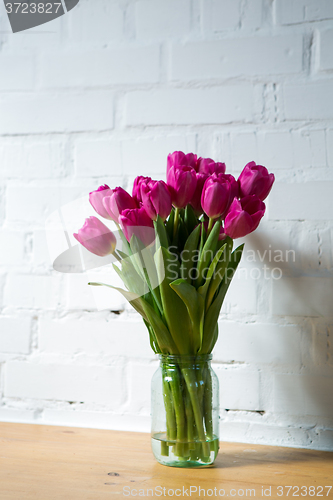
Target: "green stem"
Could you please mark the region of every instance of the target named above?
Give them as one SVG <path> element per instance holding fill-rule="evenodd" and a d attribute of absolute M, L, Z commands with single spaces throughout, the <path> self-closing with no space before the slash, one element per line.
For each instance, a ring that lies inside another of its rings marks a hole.
<path fill-rule="evenodd" d="M 208 439 L 211 440 L 213 439 L 213 432 L 212 409 L 212 380 L 210 370 L 206 365 L 204 372 L 205 387 L 204 396 L 204 417 L 207 436 Z"/>
<path fill-rule="evenodd" d="M 204 457 L 210 457 L 210 448 L 209 444 L 206 440 L 205 430 L 203 424 L 203 413 L 199 401 L 196 376 L 193 368 L 187 367 L 183 367 L 182 372 L 187 386 L 191 401 L 196 425 L 199 439 L 202 443 L 203 453 Z"/>
<path fill-rule="evenodd" d="M 164 403 L 166 412 L 167 434 L 167 439 L 172 441 L 176 440 L 177 433 L 177 429 L 174 410 L 173 404 L 172 393 L 169 385 L 168 378 L 167 370 L 162 366 L 163 389 Z"/>
<path fill-rule="evenodd" d="M 173 239 L 174 241 L 177 233 L 177 232 L 179 220 L 179 216 L 180 210 L 179 208 L 175 208 L 174 222 L 173 231 Z"/>
<path fill-rule="evenodd" d="M 209 220 L 207 232 L 207 237 L 208 237 L 210 233 L 214 223 L 214 219 L 213 218 L 209 218 Z"/>

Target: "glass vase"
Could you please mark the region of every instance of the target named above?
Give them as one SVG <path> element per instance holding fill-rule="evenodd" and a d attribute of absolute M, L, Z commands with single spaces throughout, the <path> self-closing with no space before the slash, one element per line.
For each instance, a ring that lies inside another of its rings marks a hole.
<path fill-rule="evenodd" d="M 160 365 L 153 377 L 151 390 L 152 431 L 151 439 L 153 453 L 158 462 L 164 465 L 178 467 L 206 467 L 213 464 L 219 449 L 219 388 L 218 379 L 211 367 L 212 355 L 189 356 L 181 355 L 160 355 Z"/>

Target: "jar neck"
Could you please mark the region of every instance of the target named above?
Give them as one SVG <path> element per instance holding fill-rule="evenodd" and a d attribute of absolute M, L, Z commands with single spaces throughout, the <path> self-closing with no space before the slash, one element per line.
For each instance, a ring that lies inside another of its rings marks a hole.
<path fill-rule="evenodd" d="M 212 358 L 212 354 L 201 354 L 196 356 L 194 355 L 179 355 L 159 354 L 159 357 L 161 365 L 200 365 L 207 363 L 210 364 Z"/>

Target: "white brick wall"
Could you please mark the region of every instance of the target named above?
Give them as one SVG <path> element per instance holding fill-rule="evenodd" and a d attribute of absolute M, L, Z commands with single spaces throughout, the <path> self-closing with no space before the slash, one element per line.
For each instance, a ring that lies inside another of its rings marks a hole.
<path fill-rule="evenodd" d="M 157 365 L 142 321 L 118 293 L 86 286 L 91 277 L 100 279 L 104 269 L 88 274 L 60 275 L 52 269 L 52 260 L 68 246 L 64 233 L 45 232 L 45 221 L 55 210 L 54 221 L 65 219 L 72 245 L 72 234 L 92 212 L 86 194 L 103 183 L 128 188 L 138 173 L 164 179 L 167 153 L 179 149 L 227 162 L 227 170 L 237 176 L 248 161 L 254 160 L 275 173 L 277 181 L 267 202 L 268 210 L 259 230 L 245 239 L 246 252 L 223 307 L 219 323 L 220 336 L 214 352 L 214 368 L 220 380 L 221 430 L 222 439 L 333 450 L 333 341 L 333 227 L 333 83 L 332 34 L 333 4 L 331 0 L 222 0 L 82 0 L 71 13 L 43 26 L 12 35 L 2 2 L 0 6 L 0 420 L 149 431 L 150 379 Z M 53 242 L 49 256 L 47 236 Z"/>

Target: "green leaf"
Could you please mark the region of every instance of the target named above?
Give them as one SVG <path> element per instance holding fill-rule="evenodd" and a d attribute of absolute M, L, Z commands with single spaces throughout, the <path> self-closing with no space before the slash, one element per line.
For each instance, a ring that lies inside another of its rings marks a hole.
<path fill-rule="evenodd" d="M 202 348 L 201 352 L 204 354 L 212 343 L 214 333 L 224 298 L 231 282 L 231 280 L 236 270 L 241 258 L 244 246 L 244 244 L 242 244 L 232 253 L 228 267 L 229 272 L 224 275 L 223 281 L 218 292 L 217 296 L 207 311 L 206 311 L 204 323 L 203 338 Z"/>
<path fill-rule="evenodd" d="M 184 218 L 184 222 L 187 228 L 189 234 L 193 231 L 198 224 L 198 219 L 195 214 L 194 211 L 193 207 L 189 204 L 188 204 L 185 209 Z"/>
<path fill-rule="evenodd" d="M 212 262 L 209 267 L 205 280 L 204 284 L 198 288 L 198 291 L 204 300 L 206 299 L 206 295 L 212 278 L 217 265 L 218 265 L 220 258 L 226 247 L 225 243 L 218 251 L 215 255 Z"/>
<path fill-rule="evenodd" d="M 193 286 L 183 279 L 179 279 L 170 283 L 170 287 L 175 291 L 185 304 L 190 318 L 192 327 L 191 352 L 196 354 L 200 348 L 202 343 L 204 314 L 204 300 Z"/>
<path fill-rule="evenodd" d="M 222 259 L 220 259 L 215 269 L 214 275 L 211 280 L 207 296 L 206 303 L 206 309 L 207 311 L 212 302 L 215 294 L 221 283 L 225 275 L 225 271 L 228 267 L 231 256 L 233 245 L 233 240 L 228 237 L 225 244 L 226 248 Z"/>
<path fill-rule="evenodd" d="M 216 252 L 216 247 L 218 240 L 219 235 L 221 226 L 221 221 L 216 221 L 204 245 L 200 254 L 200 258 L 199 260 L 197 270 L 198 268 L 197 277 L 195 283 L 196 289 L 203 284 L 205 277 L 205 272 L 213 259 Z"/>
<path fill-rule="evenodd" d="M 198 244 L 200 236 L 201 225 L 198 225 L 192 232 L 189 236 L 186 242 L 183 250 L 181 255 L 182 259 L 180 270 L 180 274 L 183 279 L 187 280 L 190 285 L 192 281 L 191 276 L 191 270 L 196 269 L 196 265 L 197 259 L 194 258 L 198 256 Z"/>
<path fill-rule="evenodd" d="M 169 247 L 169 243 L 167 231 L 163 221 L 160 216 L 157 216 L 157 220 L 155 222 L 154 220 L 154 225 L 156 237 L 156 249 L 160 246 L 167 248 Z"/>
<path fill-rule="evenodd" d="M 179 264 L 177 256 L 173 254 L 167 249 L 160 247 L 155 254 L 155 262 L 160 283 L 159 287 L 160 291 L 165 321 L 180 354 L 190 354 L 190 338 L 188 334 L 191 328 L 191 322 L 185 305 L 181 299 L 173 289 L 168 285 L 179 277 Z"/>

